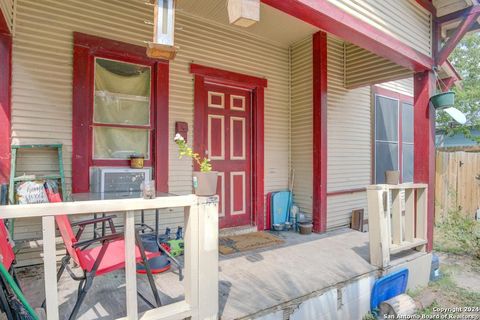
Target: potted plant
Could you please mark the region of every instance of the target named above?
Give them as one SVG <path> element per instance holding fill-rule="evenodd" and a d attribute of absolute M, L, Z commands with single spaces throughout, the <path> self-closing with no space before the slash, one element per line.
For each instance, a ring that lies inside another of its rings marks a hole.
<path fill-rule="evenodd" d="M 212 170 L 212 166 L 210 160 L 206 157 L 202 159 L 198 153 L 193 152 L 192 148 L 190 148 L 183 137 L 178 133 L 175 136 L 174 140 L 177 145 L 179 149 L 179 157 L 180 159 L 186 156 L 192 158 L 198 165 L 201 171 L 193 171 L 193 184 L 194 190 L 196 195 L 203 196 L 211 196 L 216 194 L 217 188 L 218 172 Z"/>
<path fill-rule="evenodd" d="M 435 109 L 439 110 L 447 108 L 453 106 L 455 101 L 455 92 L 451 91 L 446 91 L 448 92 L 444 92 L 433 95 L 430 99 L 430 101 L 434 107 Z"/>

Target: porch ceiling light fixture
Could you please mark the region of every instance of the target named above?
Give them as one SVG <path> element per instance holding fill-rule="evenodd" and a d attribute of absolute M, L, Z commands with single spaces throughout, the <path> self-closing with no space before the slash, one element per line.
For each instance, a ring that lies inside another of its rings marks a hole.
<path fill-rule="evenodd" d="M 260 0 L 228 0 L 228 5 L 229 23 L 237 26 L 244 27 L 249 27 L 253 25 L 260 20 Z"/>
<path fill-rule="evenodd" d="M 154 33 L 153 42 L 148 42 L 147 47 L 147 56 L 153 58 L 157 58 L 170 60 L 174 59 L 176 52 L 176 48 L 174 45 L 175 17 L 175 0 L 153 0 L 149 1 L 154 5 Z"/>

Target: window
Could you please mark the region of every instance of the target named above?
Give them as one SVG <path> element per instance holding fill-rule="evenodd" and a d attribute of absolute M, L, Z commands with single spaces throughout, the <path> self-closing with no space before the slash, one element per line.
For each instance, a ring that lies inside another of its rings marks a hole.
<path fill-rule="evenodd" d="M 133 154 L 143 154 L 146 160 L 150 160 L 151 150 L 151 133 L 153 129 L 151 119 L 151 72 L 150 67 L 106 59 L 95 58 L 95 85 L 93 119 L 93 160 L 126 160 Z"/>
<path fill-rule="evenodd" d="M 148 58 L 144 47 L 74 32 L 73 96 L 72 169 L 72 193 L 88 192 L 90 184 L 90 168 L 95 167 L 128 167 L 131 154 L 143 154 L 146 160 L 144 165 L 151 168 L 157 191 L 168 192 L 168 148 L 170 139 L 168 115 L 169 67 L 168 61 Z"/>
<path fill-rule="evenodd" d="M 386 92 L 388 90 L 382 90 L 382 94 L 375 94 L 375 165 L 374 171 L 376 184 L 385 183 L 385 171 L 400 171 L 400 183 L 413 182 L 413 138 L 414 134 L 412 98 L 394 93 Z"/>

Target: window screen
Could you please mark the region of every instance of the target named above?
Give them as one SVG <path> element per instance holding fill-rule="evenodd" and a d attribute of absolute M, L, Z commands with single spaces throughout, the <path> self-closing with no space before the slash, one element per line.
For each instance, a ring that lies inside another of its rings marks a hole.
<path fill-rule="evenodd" d="M 377 95 L 375 99 L 375 135 L 376 139 L 375 148 L 375 177 L 376 183 L 380 184 L 385 182 L 385 172 L 391 170 L 399 170 L 399 165 L 398 161 L 399 157 L 398 125 L 399 121 L 399 105 L 398 100 L 388 98 Z"/>
<path fill-rule="evenodd" d="M 151 88 L 151 72 L 150 67 L 117 61 L 97 58 L 95 62 L 95 86 L 93 120 L 93 159 L 127 159 L 133 154 L 143 154 L 147 160 L 150 156 L 151 112 L 150 92 Z"/>

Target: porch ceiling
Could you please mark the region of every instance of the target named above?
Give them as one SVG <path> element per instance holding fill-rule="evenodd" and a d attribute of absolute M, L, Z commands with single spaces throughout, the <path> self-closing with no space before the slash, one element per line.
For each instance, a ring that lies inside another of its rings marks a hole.
<path fill-rule="evenodd" d="M 319 29 L 298 19 L 262 3 L 261 6 L 260 21 L 254 25 L 248 28 L 243 28 L 231 25 L 232 28 L 272 41 L 286 47 L 298 41 L 302 40 L 308 36 L 318 31 Z M 227 6 L 227 0 L 204 0 L 200 1 L 194 0 L 183 0 L 178 2 L 177 8 L 179 12 L 210 20 L 225 25 L 229 25 Z"/>
<path fill-rule="evenodd" d="M 479 0 L 434 0 L 433 3 L 437 10 L 437 16 L 442 17 L 447 15 L 461 10 L 466 9 L 474 5 L 479 5 Z M 449 38 L 458 26 L 462 20 L 454 20 L 454 21 L 447 23 L 442 24 L 441 33 L 442 38 Z M 476 26 L 472 32 L 478 31 L 478 26 L 480 26 L 480 17 L 477 21 Z"/>

